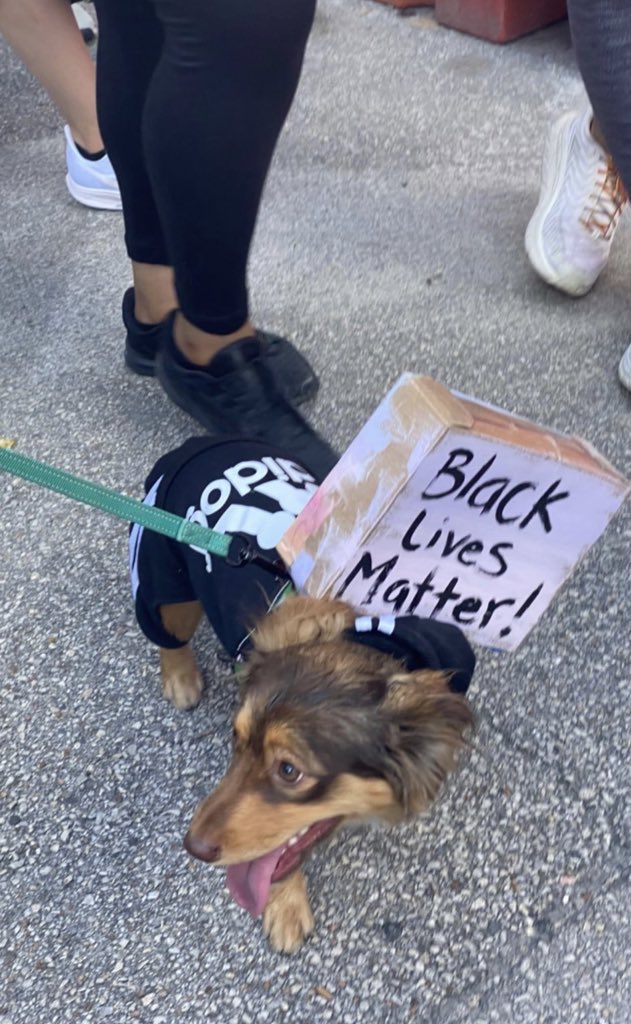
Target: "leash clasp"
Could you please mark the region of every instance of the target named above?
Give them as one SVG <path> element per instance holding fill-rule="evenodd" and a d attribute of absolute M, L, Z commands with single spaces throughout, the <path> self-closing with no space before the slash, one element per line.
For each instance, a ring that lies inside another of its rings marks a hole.
<path fill-rule="evenodd" d="M 247 565 L 256 565 L 266 571 L 278 577 L 290 579 L 290 575 L 284 562 L 279 558 L 270 558 L 262 554 L 255 544 L 251 537 L 243 533 L 238 532 L 231 535 L 231 541 L 230 548 L 225 560 L 228 565 L 234 568 L 241 568 Z"/>

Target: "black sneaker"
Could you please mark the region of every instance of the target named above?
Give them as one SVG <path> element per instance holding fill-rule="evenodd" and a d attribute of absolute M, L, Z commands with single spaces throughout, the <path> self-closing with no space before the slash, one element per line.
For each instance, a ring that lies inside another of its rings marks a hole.
<path fill-rule="evenodd" d="M 261 439 L 283 449 L 322 481 L 338 460 L 338 456 L 295 409 L 279 389 L 264 343 L 256 336 L 233 342 L 217 354 L 205 368 L 199 368 L 188 362 L 174 345 L 172 334 L 174 313 L 162 324 L 162 336 L 156 364 L 156 375 L 170 399 L 199 422 L 211 436 L 237 436 Z"/>
<path fill-rule="evenodd" d="M 261 343 L 263 356 L 275 378 L 277 385 L 291 403 L 300 404 L 313 398 L 319 389 L 318 378 L 305 357 L 286 338 L 260 331 L 256 335 Z M 130 288 L 124 294 L 122 306 L 123 323 L 126 329 L 125 362 L 129 369 L 140 375 L 151 376 L 155 375 L 155 365 L 162 325 L 143 325 L 136 320 L 134 312 L 134 289 Z"/>
<path fill-rule="evenodd" d="M 134 310 L 134 288 L 129 288 L 123 296 L 122 309 L 123 322 L 126 329 L 125 356 L 125 364 L 136 374 L 147 376 L 153 376 L 155 372 L 155 362 L 159 343 L 161 324 L 153 325 L 144 325 L 136 320 Z"/>

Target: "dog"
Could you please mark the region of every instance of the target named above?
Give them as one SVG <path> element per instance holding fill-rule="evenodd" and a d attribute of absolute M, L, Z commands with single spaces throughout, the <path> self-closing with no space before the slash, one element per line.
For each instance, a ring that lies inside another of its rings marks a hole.
<path fill-rule="evenodd" d="M 374 818 L 393 826 L 427 810 L 455 765 L 475 718 L 465 695 L 476 660 L 465 638 L 456 627 L 410 616 L 370 618 L 341 600 L 309 598 L 288 593 L 288 581 L 253 564 L 239 568 L 134 525 L 130 534 L 130 564 L 137 619 L 146 636 L 160 647 L 162 691 L 178 708 L 192 708 L 199 702 L 204 684 L 189 644 L 204 612 L 227 651 L 237 662 L 241 699 L 234 721 L 232 760 L 224 778 L 195 811 L 183 845 L 193 857 L 227 869 L 227 885 L 234 899 L 254 917 L 263 916 L 263 929 L 275 951 L 296 952 L 314 928 L 302 866 L 313 849 L 345 824 Z M 145 501 L 216 529 L 249 534 L 267 555 L 317 488 L 316 476 L 264 442 L 192 440 L 159 461 L 147 480 Z"/>

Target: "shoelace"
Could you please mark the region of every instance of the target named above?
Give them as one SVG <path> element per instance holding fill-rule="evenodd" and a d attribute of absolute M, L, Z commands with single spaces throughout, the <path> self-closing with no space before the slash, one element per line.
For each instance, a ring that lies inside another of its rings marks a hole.
<path fill-rule="evenodd" d="M 613 236 L 622 212 L 628 200 L 627 194 L 621 178 L 611 157 L 600 161 L 596 177 L 596 186 L 589 198 L 587 206 L 581 219 L 581 223 L 589 230 L 592 235 L 605 241 L 609 241 Z"/>

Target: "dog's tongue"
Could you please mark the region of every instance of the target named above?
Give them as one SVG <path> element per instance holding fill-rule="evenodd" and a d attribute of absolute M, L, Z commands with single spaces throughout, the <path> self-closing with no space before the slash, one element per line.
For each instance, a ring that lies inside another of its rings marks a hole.
<path fill-rule="evenodd" d="M 260 916 L 268 899 L 272 877 L 284 847 L 282 846 L 265 855 L 250 861 L 233 865 L 227 867 L 227 885 L 234 900 L 254 917 Z"/>

